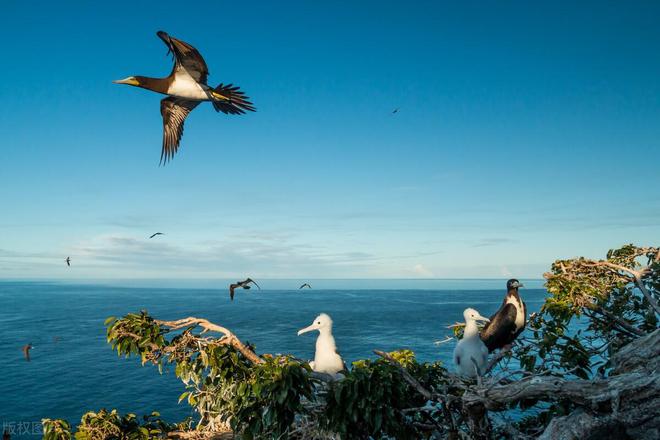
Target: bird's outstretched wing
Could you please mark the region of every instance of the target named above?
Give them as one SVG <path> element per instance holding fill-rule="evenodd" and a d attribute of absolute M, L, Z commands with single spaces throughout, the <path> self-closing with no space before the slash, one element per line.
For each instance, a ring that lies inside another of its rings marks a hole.
<path fill-rule="evenodd" d="M 161 113 L 163 120 L 163 141 L 160 164 L 164 164 L 171 159 L 178 150 L 181 138 L 183 134 L 185 120 L 188 115 L 199 103 L 199 101 L 191 101 L 180 98 L 170 97 L 161 100 Z"/>
<path fill-rule="evenodd" d="M 200 53 L 194 47 L 187 43 L 170 36 L 165 31 L 160 31 L 156 34 L 167 45 L 169 50 L 173 53 L 175 60 L 175 64 L 172 71 L 174 75 L 185 72 L 189 75 L 196 81 L 206 85 L 208 74 L 208 67 Z"/>
<path fill-rule="evenodd" d="M 257 286 L 260 291 L 260 286 L 253 280 L 250 278 L 248 278 L 245 282 L 246 284 L 251 283 L 252 283 Z"/>
<path fill-rule="evenodd" d="M 236 284 L 230 284 L 229 289 L 230 297 L 231 301 L 233 301 L 235 293 L 235 289 L 239 286 Z"/>
<path fill-rule="evenodd" d="M 509 344 L 514 337 L 514 333 L 516 329 L 515 321 L 516 313 L 516 309 L 514 305 L 509 303 L 504 306 L 492 317 L 490 322 L 485 325 L 480 334 L 482 340 L 490 352 Z"/>

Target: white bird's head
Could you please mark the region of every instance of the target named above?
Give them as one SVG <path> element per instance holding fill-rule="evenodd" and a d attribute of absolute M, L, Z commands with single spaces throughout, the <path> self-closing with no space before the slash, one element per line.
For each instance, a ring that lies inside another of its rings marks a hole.
<path fill-rule="evenodd" d="M 329 315 L 325 314 L 326 313 L 322 313 L 315 318 L 311 325 L 298 331 L 298 335 L 311 331 L 316 330 L 322 331 L 328 329 L 326 330 L 331 330 L 333 322 Z"/>
<path fill-rule="evenodd" d="M 479 321 L 490 322 L 489 318 L 484 317 L 476 310 L 471 308 L 467 308 L 466 310 L 465 308 L 463 315 L 466 323 L 469 321 Z"/>

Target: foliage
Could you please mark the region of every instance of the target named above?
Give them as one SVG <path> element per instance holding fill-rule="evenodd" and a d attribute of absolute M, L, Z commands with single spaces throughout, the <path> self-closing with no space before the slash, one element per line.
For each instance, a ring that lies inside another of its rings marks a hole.
<path fill-rule="evenodd" d="M 595 261 L 583 258 L 556 261 L 545 275 L 547 289 L 550 294 L 538 314 L 534 314 L 528 324 L 533 338 L 526 338 L 523 344 L 517 346 L 514 355 L 525 370 L 539 374 L 551 374 L 559 376 L 573 375 L 585 379 L 607 376 L 609 369 L 609 360 L 613 354 L 633 340 L 658 328 L 657 313 L 641 289 L 645 288 L 650 293 L 651 301 L 660 299 L 660 253 L 657 248 L 642 248 L 627 244 L 619 249 L 609 251 L 605 260 Z M 552 402 L 537 415 L 528 418 L 520 425 L 526 428 L 531 425 L 546 426 L 551 418 L 568 414 L 576 407 L 571 401 Z"/>
<path fill-rule="evenodd" d="M 355 362 L 351 371 L 343 380 L 332 383 L 326 395 L 326 409 L 321 421 L 326 430 L 337 432 L 345 438 L 360 438 L 388 436 L 399 439 L 415 439 L 425 437 L 414 422 L 426 421 L 420 414 L 404 413 L 406 409 L 424 406 L 427 401 L 420 394 L 411 389 L 411 385 L 402 378 L 398 368 L 385 360 L 381 359 L 374 361 L 366 360 Z M 440 383 L 446 371 L 440 363 L 426 364 L 418 364 L 413 353 L 410 349 L 388 353 L 395 361 L 408 370 L 409 373 L 424 385 L 429 386 Z"/>
<path fill-rule="evenodd" d="M 74 435 L 76 440 L 107 440 L 111 439 L 124 440 L 146 440 L 162 438 L 166 437 L 167 433 L 177 428 L 175 425 L 170 425 L 160 419 L 160 414 L 156 412 L 143 416 L 141 420 L 133 414 L 119 415 L 116 410 L 108 411 L 103 409 L 98 412 L 89 412 L 83 415 Z M 70 440 L 72 436 L 69 423 L 62 420 L 43 419 L 44 440 Z"/>
<path fill-rule="evenodd" d="M 43 435 L 43 440 L 70 440 L 72 436 L 71 433 L 71 426 L 67 421 L 59 419 L 50 419 L 46 418 L 42 419 Z"/>

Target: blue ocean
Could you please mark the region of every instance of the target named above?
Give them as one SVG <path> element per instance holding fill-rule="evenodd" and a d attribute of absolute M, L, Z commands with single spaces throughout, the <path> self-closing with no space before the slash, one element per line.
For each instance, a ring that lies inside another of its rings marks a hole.
<path fill-rule="evenodd" d="M 63 418 L 75 425 L 86 411 L 112 408 L 141 415 L 157 410 L 168 421 L 177 422 L 192 414 L 189 406 L 176 400 L 185 389 L 172 371 L 165 370 L 161 376 L 153 366 L 141 366 L 138 359 L 119 358 L 106 342 L 103 321 L 107 318 L 145 309 L 155 318 L 171 320 L 192 316 L 201 317 L 231 329 L 240 339 L 256 344 L 257 353 L 291 353 L 301 358 L 313 358 L 315 334 L 296 335 L 297 330 L 309 325 L 320 312 L 328 313 L 334 320 L 334 333 L 339 350 L 348 364 L 355 360 L 374 357 L 372 350 L 413 349 L 420 360 L 450 362 L 454 343 L 434 344 L 451 333 L 447 326 L 462 319 L 462 311 L 467 307 L 474 307 L 487 317 L 498 309 L 505 292 L 505 280 L 309 280 L 314 289 L 298 290 L 299 280 L 261 281 L 262 290 L 238 290 L 235 300 L 231 303 L 226 288 L 113 286 L 109 285 L 35 282 L 0 282 L 0 355 L 4 365 L 0 380 L 0 423 L 13 431 L 17 437 L 38 436 L 41 418 Z M 530 312 L 538 311 L 547 294 L 540 280 L 524 281 L 527 288 L 520 291 Z M 21 348 L 32 342 L 31 361 L 25 361 Z"/>

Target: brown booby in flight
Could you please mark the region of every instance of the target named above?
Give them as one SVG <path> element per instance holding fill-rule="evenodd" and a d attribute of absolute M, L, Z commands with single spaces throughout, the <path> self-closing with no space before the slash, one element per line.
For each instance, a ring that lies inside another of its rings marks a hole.
<path fill-rule="evenodd" d="M 65 260 L 65 262 L 68 264 L 66 265 L 70 267 L 70 261 L 71 261 L 70 257 L 67 257 Z"/>
<path fill-rule="evenodd" d="M 251 288 L 250 283 L 252 283 L 258 287 L 258 289 L 260 289 L 259 285 L 253 280 L 250 278 L 245 279 L 247 280 L 241 281 L 237 281 L 236 283 L 230 284 L 229 288 L 230 296 L 231 300 L 233 301 L 235 293 L 235 289 L 238 288 L 249 289 Z"/>
<path fill-rule="evenodd" d="M 31 343 L 28 344 L 22 347 L 22 350 L 25 358 L 29 363 L 30 359 L 30 351 L 33 347 L 31 344 Z"/>
<path fill-rule="evenodd" d="M 306 287 L 310 289 L 312 288 L 310 284 L 306 283 L 302 284 L 299 288 L 300 289 L 302 289 Z"/>
<path fill-rule="evenodd" d="M 526 306 L 524 302 L 521 298 L 518 291 L 519 287 L 525 287 L 518 280 L 514 279 L 507 280 L 507 293 L 500 308 L 495 314 L 490 317 L 490 322 L 483 327 L 481 334 L 481 338 L 487 347 L 490 353 L 496 349 L 507 348 L 512 343 L 524 329 L 526 325 Z"/>
<path fill-rule="evenodd" d="M 210 101 L 217 112 L 221 111 L 226 114 L 242 114 L 246 111 L 255 111 L 255 108 L 244 93 L 237 86 L 221 84 L 214 88 L 207 85 L 208 67 L 200 54 L 194 47 L 187 43 L 170 36 L 162 31 L 158 31 L 157 36 L 163 40 L 174 57 L 175 63 L 170 75 L 165 78 L 152 78 L 141 76 L 133 76 L 113 82 L 144 88 L 168 96 L 161 101 L 161 112 L 164 127 L 161 157 L 161 165 L 172 159 L 178 149 L 183 132 L 184 122 L 189 113 L 202 101 Z"/>
<path fill-rule="evenodd" d="M 150 239 L 154 238 L 156 236 L 160 235 L 164 235 L 164 233 L 158 232 L 157 232 L 153 234 L 148 238 Z"/>

